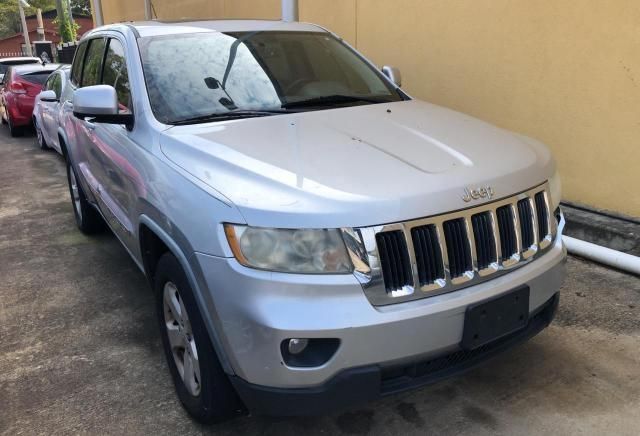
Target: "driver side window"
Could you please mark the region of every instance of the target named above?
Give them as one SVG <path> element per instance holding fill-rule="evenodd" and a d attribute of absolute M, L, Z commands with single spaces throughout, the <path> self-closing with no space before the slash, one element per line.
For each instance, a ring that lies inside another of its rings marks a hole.
<path fill-rule="evenodd" d="M 82 42 L 78 47 L 75 54 L 71 71 L 71 81 L 74 86 L 79 86 L 80 82 L 84 57 L 87 45 L 87 42 Z"/>
<path fill-rule="evenodd" d="M 130 88 L 124 48 L 118 39 L 113 38 L 109 40 L 108 47 L 105 58 L 102 79 L 102 84 L 110 85 L 115 88 L 118 98 L 119 112 L 124 114 L 132 112 L 132 106 Z"/>
<path fill-rule="evenodd" d="M 101 78 L 102 64 L 106 42 L 105 42 L 104 38 L 91 39 L 85 57 L 81 82 L 81 87 L 96 85 L 100 83 Z"/>

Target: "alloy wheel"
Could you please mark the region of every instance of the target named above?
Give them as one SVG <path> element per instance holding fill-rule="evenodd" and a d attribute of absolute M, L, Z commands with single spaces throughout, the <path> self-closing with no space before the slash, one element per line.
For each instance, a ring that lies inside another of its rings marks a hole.
<path fill-rule="evenodd" d="M 35 127 L 38 145 L 41 147 L 39 148 L 44 148 L 44 140 L 42 132 L 38 124 L 35 124 Z"/>
<path fill-rule="evenodd" d="M 163 296 L 164 318 L 167 335 L 173 357 L 179 374 L 186 388 L 191 395 L 195 397 L 200 394 L 201 386 L 201 381 L 199 361 L 196 345 L 191 326 L 190 320 L 183 301 L 175 284 L 169 281 L 164 285 Z"/>
<path fill-rule="evenodd" d="M 38 146 L 39 144 L 40 148 L 45 148 L 44 145 L 44 136 L 42 136 L 42 130 L 40 130 L 40 125 L 39 127 L 36 123 L 36 137 L 38 141 Z"/>

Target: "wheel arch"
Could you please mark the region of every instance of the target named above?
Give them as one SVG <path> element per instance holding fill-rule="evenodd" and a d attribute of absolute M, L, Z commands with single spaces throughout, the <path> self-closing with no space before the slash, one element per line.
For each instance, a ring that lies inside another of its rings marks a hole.
<path fill-rule="evenodd" d="M 193 269 L 185 253 L 169 234 L 162 229 L 159 225 L 148 216 L 144 214 L 140 216 L 138 232 L 141 256 L 145 274 L 153 288 L 153 275 L 155 271 L 155 265 L 161 256 L 166 252 L 173 254 L 178 261 L 186 275 L 194 294 L 195 301 L 200 311 L 214 348 L 224 372 L 230 375 L 235 374 L 223 347 L 221 338 L 211 316 L 207 316 L 206 309 L 207 305 L 204 300 L 204 296 Z M 154 266 L 149 264 L 155 262 Z M 163 245 L 158 248 L 158 244 Z"/>
<path fill-rule="evenodd" d="M 59 127 L 57 132 L 59 141 L 60 148 L 62 152 L 63 157 L 67 160 L 68 159 L 67 140 L 66 132 L 61 128 Z"/>

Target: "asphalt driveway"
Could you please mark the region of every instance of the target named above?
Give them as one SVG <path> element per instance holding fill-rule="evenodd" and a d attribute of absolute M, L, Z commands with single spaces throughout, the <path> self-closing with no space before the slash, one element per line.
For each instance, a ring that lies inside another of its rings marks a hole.
<path fill-rule="evenodd" d="M 640 279 L 577 259 L 569 259 L 569 277 L 563 289 L 559 314 L 553 325 L 531 341 L 495 359 L 464 376 L 332 416 L 298 419 L 241 418 L 219 426 L 204 428 L 189 420 L 176 399 L 157 333 L 151 293 L 143 277 L 111 234 L 88 238 L 75 229 L 62 158 L 54 152 L 40 152 L 32 134 L 13 140 L 5 127 L 0 128 L 0 434 L 67 434 L 71 433 L 156 434 L 389 434 L 638 434 L 640 416 Z"/>

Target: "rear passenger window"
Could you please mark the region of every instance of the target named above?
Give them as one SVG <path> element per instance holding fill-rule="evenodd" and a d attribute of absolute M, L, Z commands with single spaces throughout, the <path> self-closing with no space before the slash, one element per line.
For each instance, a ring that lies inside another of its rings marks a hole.
<path fill-rule="evenodd" d="M 132 108 L 131 102 L 129 81 L 125 57 L 124 49 L 119 40 L 110 38 L 107 53 L 105 58 L 102 83 L 113 86 L 117 93 L 120 113 L 130 113 Z"/>
<path fill-rule="evenodd" d="M 81 43 L 77 49 L 74 57 L 71 75 L 71 82 L 77 87 L 80 83 L 84 55 L 87 47 L 87 43 Z"/>
<path fill-rule="evenodd" d="M 81 87 L 96 85 L 100 83 L 101 79 L 102 64 L 106 42 L 103 38 L 99 38 L 90 40 L 84 62 Z"/>

